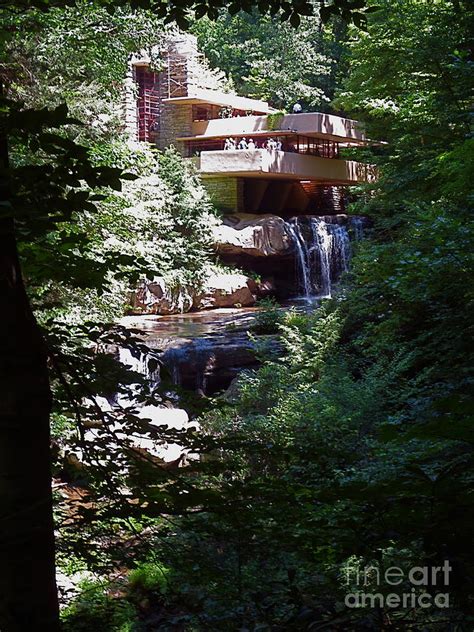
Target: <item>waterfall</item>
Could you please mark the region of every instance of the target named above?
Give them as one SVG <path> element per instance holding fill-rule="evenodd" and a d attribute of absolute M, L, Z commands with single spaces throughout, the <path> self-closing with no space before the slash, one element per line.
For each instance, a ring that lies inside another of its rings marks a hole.
<path fill-rule="evenodd" d="M 146 360 L 146 354 L 134 354 L 127 348 L 119 347 L 118 351 L 119 353 L 119 361 L 124 365 L 133 371 L 141 374 L 146 375 L 147 371 Z"/>
<path fill-rule="evenodd" d="M 333 233 L 333 245 L 335 260 L 336 273 L 348 272 L 351 254 L 351 247 L 349 234 L 345 226 L 337 225 L 331 225 Z"/>
<path fill-rule="evenodd" d="M 189 366 L 195 374 L 195 390 L 206 392 L 208 374 L 213 368 L 214 361 L 215 361 L 213 340 L 202 337 L 192 340 L 188 340 L 182 346 L 169 348 L 162 356 L 162 360 L 164 364 L 170 372 L 173 384 L 181 386 L 190 373 Z"/>
<path fill-rule="evenodd" d="M 121 347 L 119 350 L 119 361 L 128 368 L 135 372 L 145 376 L 148 379 L 153 382 L 159 382 L 159 368 L 156 364 L 156 358 L 154 358 L 153 352 L 148 353 L 138 352 L 131 352 L 130 349 Z"/>
<path fill-rule="evenodd" d="M 316 218 L 311 218 L 311 228 L 312 242 L 310 245 L 310 251 L 319 254 L 320 284 L 318 289 L 317 281 L 314 283 L 316 292 L 319 288 L 319 295 L 322 297 L 331 297 L 331 260 L 332 236 L 327 229 L 329 225 L 325 222 Z M 309 272 L 314 274 L 314 267 Z M 306 295 L 308 299 L 310 297 Z"/>
<path fill-rule="evenodd" d="M 349 269 L 351 254 L 351 247 L 349 234 L 346 225 L 340 223 L 337 217 L 328 217 L 303 216 L 286 222 L 287 231 L 294 243 L 297 265 L 299 290 L 305 299 L 324 298 L 331 297 L 334 283 L 339 278 L 341 274 Z M 361 235 L 362 223 L 353 223 L 356 239 Z"/>
<path fill-rule="evenodd" d="M 297 217 L 294 223 L 286 223 L 286 226 L 295 246 L 299 265 L 298 266 L 298 270 L 300 278 L 300 285 L 302 285 L 305 297 L 311 297 L 313 289 L 310 282 L 310 274 L 311 268 L 310 263 L 310 252 L 300 230 Z"/>
<path fill-rule="evenodd" d="M 186 367 L 190 364 L 196 371 L 196 390 L 206 389 L 207 373 L 212 367 L 213 356 L 212 341 L 206 338 L 197 338 L 193 340 L 183 340 L 181 345 L 175 347 L 171 346 L 166 350 L 159 353 L 160 360 L 169 372 L 172 384 L 181 387 Z M 119 348 L 119 361 L 131 370 L 144 376 L 152 383 L 160 383 L 160 369 L 150 369 L 149 361 L 153 356 L 153 350 L 149 354 L 143 353 L 133 354 L 129 349 Z"/>
<path fill-rule="evenodd" d="M 138 384 L 128 384 L 128 393 L 118 393 L 113 397 L 112 407 L 106 399 L 105 404 L 111 411 L 115 405 L 122 408 L 134 407 L 134 414 L 139 418 L 147 421 L 143 423 L 143 431 L 135 425 L 131 430 L 126 423 L 116 423 L 114 427 L 115 436 L 127 443 L 167 462 L 173 461 L 185 455 L 188 459 L 197 457 L 189 449 L 180 444 L 173 441 L 165 435 L 156 432 L 150 436 L 149 425 L 159 428 L 165 426 L 167 430 L 186 430 L 191 427 L 188 413 L 182 408 L 166 405 L 143 405 L 140 396 L 140 388 Z M 119 361 L 128 368 L 146 377 L 153 385 L 160 381 L 160 371 L 156 364 L 156 350 L 151 349 L 149 353 L 132 353 L 128 348 L 119 348 Z M 91 432 L 90 440 L 95 441 L 95 430 Z M 199 428 L 198 423 L 192 422 L 192 428 Z M 177 377 L 179 381 L 179 369 L 176 364 Z M 175 368 L 173 364 L 172 370 L 174 376 Z"/>

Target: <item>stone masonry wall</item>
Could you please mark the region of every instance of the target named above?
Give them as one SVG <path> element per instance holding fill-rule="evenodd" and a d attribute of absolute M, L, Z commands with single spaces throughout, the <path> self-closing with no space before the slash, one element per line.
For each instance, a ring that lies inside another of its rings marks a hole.
<path fill-rule="evenodd" d="M 159 114 L 156 127 L 156 141 L 159 148 L 163 149 L 173 143 L 183 155 L 184 151 L 183 143 L 177 142 L 176 137 L 192 135 L 192 105 L 172 105 L 164 101 L 169 98 L 187 96 L 194 87 L 213 89 L 223 89 L 225 82 L 224 74 L 211 70 L 203 56 L 198 51 L 196 37 L 189 34 L 175 33 L 153 48 L 152 52 L 142 51 L 134 55 L 130 59 L 123 92 L 123 102 L 125 129 L 130 138 L 134 140 L 138 138 L 137 91 L 134 67 L 152 65 L 152 59 L 160 59 L 162 69 L 159 73 Z"/>
<path fill-rule="evenodd" d="M 192 135 L 192 126 L 193 120 L 192 109 L 192 105 L 174 105 L 165 103 L 162 107 L 159 128 L 159 134 L 157 138 L 157 144 L 159 149 L 163 149 L 172 144 L 176 147 L 181 154 L 184 155 L 184 143 L 176 140 L 177 137 Z"/>
<path fill-rule="evenodd" d="M 209 178 L 203 179 L 203 183 L 210 196 L 212 202 L 218 209 L 224 212 L 242 212 L 244 209 L 243 197 L 244 189 L 244 183 L 242 178 L 237 178 L 221 177 L 219 178 Z"/>

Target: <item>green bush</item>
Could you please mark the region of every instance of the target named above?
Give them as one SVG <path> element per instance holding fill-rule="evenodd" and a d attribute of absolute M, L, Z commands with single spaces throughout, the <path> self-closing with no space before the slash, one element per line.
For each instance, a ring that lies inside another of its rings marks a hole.
<path fill-rule="evenodd" d="M 274 298 L 265 298 L 258 300 L 257 305 L 262 311 L 257 312 L 253 329 L 256 334 L 273 334 L 278 332 L 279 326 L 283 318 L 283 313 L 282 309 Z"/>
<path fill-rule="evenodd" d="M 63 632 L 90 632 L 94 630 L 102 632 L 133 632 L 136 615 L 136 609 L 128 600 L 121 598 L 112 598 L 108 592 L 108 587 L 102 583 L 86 581 L 81 585 L 81 592 L 78 598 L 69 605 L 62 613 Z"/>
<path fill-rule="evenodd" d="M 170 573 L 170 569 L 165 567 L 161 564 L 149 562 L 144 562 L 139 565 L 128 574 L 128 584 L 131 591 L 157 591 L 164 594 L 168 591 L 168 577 Z"/>

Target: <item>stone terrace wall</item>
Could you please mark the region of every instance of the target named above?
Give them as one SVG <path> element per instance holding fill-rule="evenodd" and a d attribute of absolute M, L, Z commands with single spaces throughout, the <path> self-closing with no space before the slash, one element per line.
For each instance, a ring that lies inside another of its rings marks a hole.
<path fill-rule="evenodd" d="M 242 178 L 216 177 L 218 178 L 207 178 L 202 181 L 210 196 L 213 203 L 218 209 L 224 212 L 240 212 L 244 210 L 244 183 Z"/>
<path fill-rule="evenodd" d="M 159 129 L 159 134 L 157 138 L 157 145 L 159 149 L 163 149 L 172 144 L 173 144 L 184 157 L 185 154 L 184 143 L 175 139 L 178 137 L 191 135 L 192 131 L 193 116 L 192 111 L 192 105 L 174 105 L 165 103 L 162 107 Z"/>

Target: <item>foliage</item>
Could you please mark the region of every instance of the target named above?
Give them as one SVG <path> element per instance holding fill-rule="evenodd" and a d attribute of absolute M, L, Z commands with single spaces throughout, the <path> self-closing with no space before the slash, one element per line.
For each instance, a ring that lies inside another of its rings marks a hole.
<path fill-rule="evenodd" d="M 125 8 L 120 8 L 111 15 L 99 4 L 79 2 L 77 8 L 53 9 L 45 13 L 33 12 L 16 18 L 15 29 L 5 48 L 6 64 L 3 68 L 4 80 L 11 94 L 31 108 L 51 107 L 66 103 L 72 116 L 82 121 L 87 121 L 87 125 L 68 129 L 69 136 L 80 142 L 100 139 L 101 143 L 114 140 L 123 128 L 121 99 L 123 79 L 127 71 L 128 58 L 131 53 L 157 45 L 164 33 L 163 23 L 150 13 L 142 10 L 133 13 Z"/>
<path fill-rule="evenodd" d="M 129 585 L 132 590 L 145 590 L 150 591 L 157 590 L 163 593 L 167 591 L 168 587 L 168 581 L 167 577 L 170 571 L 170 570 L 161 565 L 148 562 L 140 565 L 129 573 L 128 580 Z"/>
<path fill-rule="evenodd" d="M 342 51 L 342 40 L 345 29 L 343 24 L 336 22 L 323 31 L 317 14 L 303 18 L 297 32 L 288 24 L 280 22 L 276 17 L 262 16 L 256 10 L 247 14 L 242 12 L 232 16 L 224 12 L 215 20 L 200 19 L 191 29 L 198 37 L 199 46 L 213 65 L 225 71 L 239 93 L 252 97 L 266 99 L 276 107 L 291 111 L 293 104 L 299 102 L 310 110 L 327 110 L 334 91 L 336 74 Z"/>
<path fill-rule="evenodd" d="M 84 581 L 79 585 L 80 593 L 62 612 L 63 630 L 74 632 L 81 631 L 88 632 L 94 628 L 109 632 L 135 632 L 148 629 L 146 623 L 141 624 L 140 620 L 146 620 L 150 602 L 153 601 L 156 609 L 158 600 L 164 606 L 166 602 L 163 596 L 169 591 L 169 570 L 156 562 L 145 561 L 139 564 L 124 577 L 119 577 L 114 581 Z"/>
<path fill-rule="evenodd" d="M 282 319 L 282 310 L 274 298 L 264 298 L 257 301 L 257 306 L 262 309 L 257 312 L 252 329 L 258 334 L 269 334 L 278 332 L 279 325 Z"/>
<path fill-rule="evenodd" d="M 280 129 L 281 122 L 283 117 L 285 113 L 284 111 L 279 111 L 277 112 L 273 112 L 267 115 L 267 126 L 269 130 L 276 130 Z"/>
<path fill-rule="evenodd" d="M 74 492 L 57 509 L 57 519 L 62 528 L 58 542 L 65 558 L 72 547 L 80 560 L 81 553 L 75 532 L 78 517 L 85 517 L 86 526 L 78 539 L 87 538 L 88 563 L 110 569 L 111 557 L 102 558 L 99 550 L 91 551 L 91 542 L 104 537 L 117 549 L 116 533 L 129 530 L 130 515 L 126 527 L 118 528 L 117 518 L 128 502 L 121 492 L 135 463 L 142 463 L 126 439 L 127 432 L 158 442 L 166 440 L 160 428 L 154 428 L 137 416 L 137 403 L 155 405 L 163 401 L 145 385 L 142 393 L 136 385 L 144 383 L 143 377 L 129 371 L 110 353 L 120 345 L 139 357 L 146 351 L 140 341 L 127 331 L 106 324 L 123 313 L 124 291 L 142 276 L 167 275 L 176 285 L 191 281 L 198 283 L 211 258 L 209 235 L 214 216 L 210 203 L 194 173 L 172 149 L 162 154 L 149 149 L 130 146 L 120 134 L 115 121 L 102 119 L 102 129 L 95 127 L 96 117 L 92 114 L 86 124 L 70 116 L 66 105 L 55 106 L 55 86 L 48 60 L 53 68 L 62 39 L 72 55 L 80 21 L 105 18 L 86 7 L 80 12 L 71 11 L 73 29 L 54 12 L 20 18 L 9 44 L 12 66 L 2 66 L 9 79 L 8 99 L 2 100 L 2 130 L 8 133 L 11 167 L 7 174 L 12 195 L 5 211 L 15 218 L 19 249 L 30 296 L 47 341 L 54 398 L 54 473 L 72 484 Z M 98 99 L 91 75 L 81 75 L 81 65 L 102 58 L 110 77 L 124 66 L 134 36 L 124 31 L 121 45 L 114 44 L 111 56 L 103 54 L 108 38 L 117 38 L 116 23 L 110 31 L 94 32 L 83 58 L 75 57 L 76 64 L 58 90 L 74 101 L 75 112 L 101 112 L 104 101 Z M 83 629 L 89 629 L 94 620 L 99 628 L 128 621 L 130 610 L 96 592 L 97 613 L 85 614 Z M 33 45 L 28 36 L 33 22 L 38 40 L 49 44 L 35 51 L 37 64 L 30 68 L 33 85 L 50 85 L 51 90 L 36 90 L 29 94 L 29 108 L 17 100 L 26 88 L 19 61 L 32 55 Z M 106 402 L 116 392 L 129 397 L 128 404 L 112 411 Z M 117 109 L 120 91 L 102 89 L 101 98 Z M 80 486 L 88 487 L 93 506 L 81 500 Z M 107 472 L 103 463 L 110 460 L 113 465 Z M 148 361 L 157 368 L 157 360 L 151 355 Z M 120 611 L 115 620 L 115 603 Z"/>
<path fill-rule="evenodd" d="M 33 125 L 33 109 L 46 105 L 43 126 L 52 124 L 54 112 L 60 115 L 56 125 L 63 127 L 56 138 L 45 134 L 35 138 L 10 136 L 11 156 L 15 179 L 28 195 L 33 186 L 24 184 L 41 177 L 45 182 L 56 179 L 56 198 L 39 189 L 35 200 L 28 199 L 29 209 L 43 217 L 51 209 L 60 209 L 60 169 L 71 169 L 67 161 L 80 160 L 88 190 L 77 173 L 77 185 L 70 178 L 63 183 L 78 187 L 76 204 L 72 189 L 62 204 L 68 213 L 57 217 L 48 226 L 36 227 L 28 216 L 28 232 L 21 230 L 20 252 L 29 281 L 28 288 L 43 322 L 51 316 L 77 322 L 84 318 L 108 320 L 121 314 L 128 283 L 135 284 L 140 277 L 165 276 L 170 286 L 178 288 L 192 282 L 198 284 L 211 260 L 210 230 L 215 220 L 207 196 L 190 168 L 171 149 L 162 155 L 144 147 L 130 145 L 121 130 L 121 81 L 125 73 L 129 54 L 139 47 L 156 44 L 163 30 L 156 18 L 142 11 L 132 15 L 121 9 L 112 15 L 98 6 L 80 5 L 79 9 L 53 10 L 46 14 L 32 14 L 20 19 L 17 36 L 8 43 L 9 56 L 6 74 L 9 94 L 18 99 L 25 97 L 30 107 L 23 116 Z M 59 100 L 66 100 L 75 115 L 86 118 L 87 125 L 70 116 L 64 104 L 45 116 Z M 122 190 L 113 193 L 103 188 L 106 183 Z M 43 142 L 42 151 L 32 155 L 39 142 Z M 45 160 L 57 161 L 56 171 Z M 58 65 L 65 68 L 60 75 L 55 70 Z M 18 219 L 20 200 L 15 211 Z"/>
<path fill-rule="evenodd" d="M 158 2 L 157 0 L 112 0 L 97 0 L 95 4 L 111 14 L 124 7 L 130 7 L 133 12 L 140 8 L 150 10 L 160 18 L 164 19 L 166 23 L 175 22 L 182 28 L 189 28 L 191 15 L 197 19 L 207 16 L 211 19 L 217 19 L 220 11 L 225 9 L 234 14 L 241 10 L 248 12 L 252 11 L 252 5 L 242 0 L 178 0 L 170 4 Z M 289 20 L 294 27 L 299 25 L 301 16 L 311 15 L 313 11 L 313 5 L 307 0 L 272 0 L 271 2 L 258 4 L 259 11 L 263 14 L 278 15 L 283 22 Z M 327 6 L 324 0 L 318 0 L 322 17 L 325 21 L 334 16 L 340 16 L 347 21 L 353 20 L 356 25 L 364 24 L 366 20 L 366 14 L 369 10 L 365 0 L 340 0 Z M 61 9 L 68 8 L 72 3 L 66 0 L 12 0 L 8 0 L 1 5 L 8 11 L 11 7 L 26 12 L 35 9 L 45 12 L 56 7 Z"/>
<path fill-rule="evenodd" d="M 99 629 L 105 632 L 130 632 L 135 629 L 134 622 L 136 615 L 135 608 L 125 600 L 114 598 L 107 594 L 104 583 L 84 582 L 81 586 L 81 593 L 77 600 L 70 605 L 62 614 L 63 622 L 63 631 L 68 632 L 88 632 L 92 629 Z"/>

